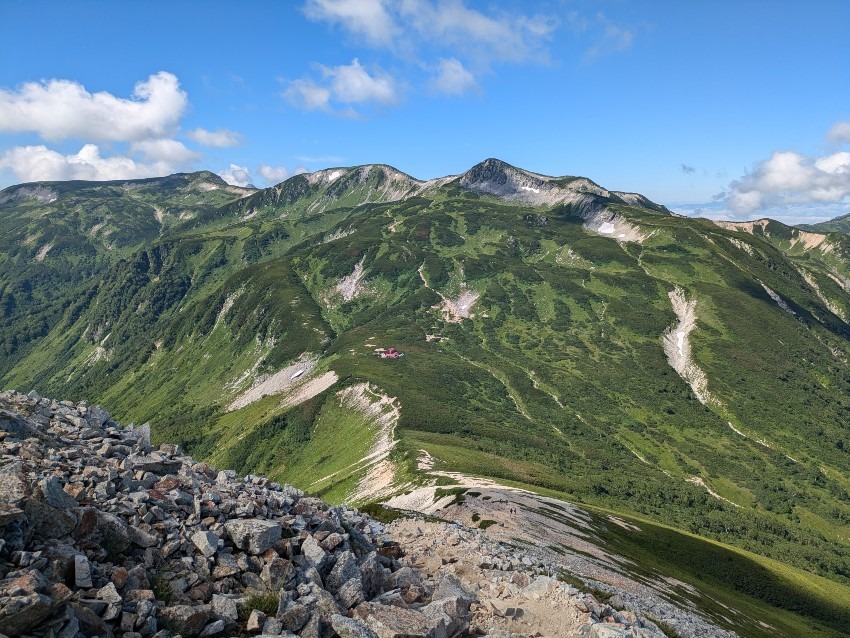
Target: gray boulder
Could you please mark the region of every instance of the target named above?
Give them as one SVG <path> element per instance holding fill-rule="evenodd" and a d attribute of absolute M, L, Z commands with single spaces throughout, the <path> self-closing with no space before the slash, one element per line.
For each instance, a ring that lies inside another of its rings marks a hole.
<path fill-rule="evenodd" d="M 337 614 L 331 617 L 331 625 L 334 631 L 342 638 L 378 638 L 377 634 L 369 628 L 366 624 L 359 620 Z"/>
<path fill-rule="evenodd" d="M 258 519 L 236 519 L 225 522 L 225 529 L 236 547 L 255 555 L 263 553 L 274 545 L 281 538 L 282 530 L 280 523 Z"/>

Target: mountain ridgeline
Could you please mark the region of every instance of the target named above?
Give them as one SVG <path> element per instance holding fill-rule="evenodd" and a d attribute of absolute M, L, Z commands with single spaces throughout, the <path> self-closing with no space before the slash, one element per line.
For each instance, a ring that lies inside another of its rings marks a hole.
<path fill-rule="evenodd" d="M 155 439 L 183 444 L 191 454 L 222 467 L 264 473 L 332 501 L 385 499 L 424 484 L 435 467 L 557 493 L 570 500 L 652 520 L 772 558 L 845 584 L 850 583 L 850 241 L 845 234 L 796 229 L 771 220 L 735 224 L 680 217 L 640 195 L 608 190 L 583 177 L 545 177 L 490 159 L 457 176 L 421 181 L 383 165 L 330 169 L 298 176 L 263 190 L 235 188 L 207 172 L 128 182 L 25 184 L 0 192 L 0 378 L 3 386 L 100 403 L 123 421 L 152 422 Z M 378 355 L 391 346 L 405 354 L 398 359 Z M 806 614 L 784 598 L 769 603 Z"/>

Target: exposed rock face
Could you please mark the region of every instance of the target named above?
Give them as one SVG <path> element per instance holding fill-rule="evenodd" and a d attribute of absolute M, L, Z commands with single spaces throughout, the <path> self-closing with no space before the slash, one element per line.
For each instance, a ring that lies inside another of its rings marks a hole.
<path fill-rule="evenodd" d="M 330 506 L 295 489 L 251 474 L 243 479 L 196 462 L 172 445 L 151 448 L 148 429 L 123 430 L 100 409 L 3 391 L 0 402 L 0 635 L 13 636 L 162 638 L 267 635 L 313 638 L 353 637 L 357 638 L 392 637 L 453 638 L 488 631 L 487 614 L 478 592 L 487 585 L 484 574 L 469 582 L 458 572 L 422 572 L 404 560 L 404 548 L 387 535 L 384 526 L 352 510 Z M 614 616 L 615 611 L 588 598 L 595 611 L 583 619 L 569 616 L 560 636 L 603 635 L 608 628 L 632 632 L 616 634 L 662 638 L 654 626 L 635 617 Z M 533 571 L 523 576 L 528 588 L 535 584 Z M 492 623 L 493 635 L 507 635 L 498 623 Z"/>

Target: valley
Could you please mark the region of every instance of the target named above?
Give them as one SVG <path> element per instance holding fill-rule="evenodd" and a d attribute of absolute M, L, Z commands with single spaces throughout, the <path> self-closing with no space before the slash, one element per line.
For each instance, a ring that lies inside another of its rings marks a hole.
<path fill-rule="evenodd" d="M 238 189 L 205 172 L 121 183 L 62 182 L 14 186 L 0 194 L 0 386 L 102 404 L 122 422 L 151 423 L 155 442 L 178 443 L 196 458 L 241 473 L 263 473 L 332 502 L 379 503 L 434 514 L 435 499 L 413 497 L 446 489 L 492 489 L 491 502 L 516 489 L 539 514 L 546 498 L 585 509 L 600 543 L 623 557 L 619 570 L 658 570 L 707 592 L 727 606 L 743 595 L 740 611 L 774 609 L 789 637 L 805 625 L 838 636 L 850 612 L 850 490 L 850 294 L 850 238 L 840 232 L 795 229 L 774 221 L 732 223 L 680 217 L 636 194 L 607 190 L 586 178 L 542 176 L 490 159 L 460 175 L 422 182 L 381 164 L 298 175 L 269 189 Z M 468 498 L 440 514 L 474 526 Z M 749 622 L 723 624 L 743 635 L 771 635 Z M 728 581 L 710 567 L 718 561 L 730 562 Z M 405 354 L 397 359 L 379 357 L 376 350 L 392 347 Z"/>

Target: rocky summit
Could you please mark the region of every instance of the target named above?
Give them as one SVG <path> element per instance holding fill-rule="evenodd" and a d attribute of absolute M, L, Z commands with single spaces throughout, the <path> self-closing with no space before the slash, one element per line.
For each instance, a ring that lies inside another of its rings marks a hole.
<path fill-rule="evenodd" d="M 176 445 L 152 447 L 148 426 L 121 428 L 102 408 L 5 391 L 0 400 L 0 634 L 11 637 L 139 637 L 296 636 L 315 638 L 449 638 L 461 636 L 573 636 L 662 638 L 665 634 L 652 622 L 629 611 L 618 611 L 552 576 L 552 568 L 505 544 L 482 540 L 483 531 L 414 519 L 384 525 L 348 507 L 331 505 L 253 474 L 239 479 L 233 471 L 220 471 L 181 453 Z M 443 548 L 460 548 L 463 560 L 456 553 L 442 554 Z"/>

